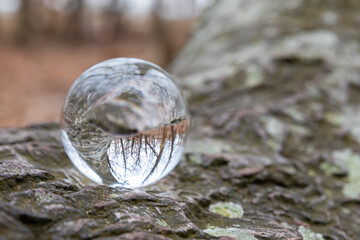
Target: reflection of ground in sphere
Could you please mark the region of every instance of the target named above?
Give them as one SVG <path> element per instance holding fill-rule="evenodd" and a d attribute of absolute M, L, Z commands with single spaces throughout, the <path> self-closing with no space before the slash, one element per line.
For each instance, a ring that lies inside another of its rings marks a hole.
<path fill-rule="evenodd" d="M 62 138 L 65 150 L 76 167 L 83 173 L 97 183 L 130 187 L 139 187 L 147 185 L 156 181 L 168 174 L 179 162 L 183 152 L 186 137 L 190 122 L 185 102 L 179 90 L 165 71 L 154 65 L 138 59 L 113 59 L 95 65 L 80 76 L 73 85 L 70 90 L 63 108 L 62 130 Z"/>

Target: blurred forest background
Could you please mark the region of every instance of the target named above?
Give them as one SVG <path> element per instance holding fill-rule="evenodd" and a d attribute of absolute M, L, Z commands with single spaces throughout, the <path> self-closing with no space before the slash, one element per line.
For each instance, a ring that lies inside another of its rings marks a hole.
<path fill-rule="evenodd" d="M 184 45 L 191 35 L 199 15 L 206 8 L 214 4 L 214 0 L 65 0 L 0 0 L 0 128 L 21 126 L 48 121 L 58 121 L 64 99 L 70 86 L 81 73 L 91 66 L 106 59 L 118 57 L 137 57 L 153 62 L 165 68 Z"/>

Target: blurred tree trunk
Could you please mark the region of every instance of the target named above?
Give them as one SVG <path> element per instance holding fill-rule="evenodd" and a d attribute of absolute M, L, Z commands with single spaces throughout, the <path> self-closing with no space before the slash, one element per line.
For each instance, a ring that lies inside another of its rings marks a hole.
<path fill-rule="evenodd" d="M 19 12 L 18 11 L 19 16 L 17 29 L 16 40 L 17 43 L 22 44 L 28 42 L 31 32 L 31 2 L 26 0 L 22 0 L 21 2 L 21 6 Z"/>
<path fill-rule="evenodd" d="M 46 124 L 19 129 L 1 130 L 0 135 L 0 228 L 3 239 L 215 239 L 302 239 L 322 240 L 359 239 L 360 233 L 360 106 L 360 86 L 359 1 L 339 1 L 221 0 L 202 17 L 199 27 L 186 47 L 174 62 L 172 69 L 189 100 L 192 114 L 192 131 L 185 158 L 171 174 L 156 184 L 145 189 L 132 190 L 91 185 L 72 165 L 66 156 L 59 139 L 59 128 L 57 124 Z"/>
<path fill-rule="evenodd" d="M 107 12 L 107 16 L 106 16 L 108 20 L 107 22 L 112 25 L 111 31 L 112 33 L 112 39 L 117 39 L 120 35 L 120 33 L 124 31 L 123 25 L 122 22 L 122 14 L 123 16 L 122 6 L 124 6 L 124 1 L 114 0 L 112 0 L 109 6 L 109 8 Z"/>
<path fill-rule="evenodd" d="M 195 12 L 196 5 L 195 1 L 163 0 L 156 0 L 154 4 L 154 10 L 155 32 L 154 30 L 155 37 L 162 45 L 166 51 L 166 62 L 171 62 L 184 46 L 192 33 L 194 24 L 198 16 L 193 14 L 188 14 Z M 179 11 L 179 6 L 181 6 L 181 11 Z"/>
<path fill-rule="evenodd" d="M 86 36 L 85 35 L 83 19 L 84 9 L 85 5 L 83 0 L 70 0 L 67 7 L 72 10 L 68 13 L 67 20 L 67 21 L 65 29 L 66 38 L 73 42 L 79 42 L 85 40 Z"/>

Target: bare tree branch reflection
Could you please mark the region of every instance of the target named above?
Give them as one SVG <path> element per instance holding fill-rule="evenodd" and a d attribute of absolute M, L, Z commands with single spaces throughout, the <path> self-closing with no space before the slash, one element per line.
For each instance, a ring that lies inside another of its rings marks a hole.
<path fill-rule="evenodd" d="M 119 138 L 114 139 L 108 151 L 109 159 L 109 166 L 113 174 L 119 174 L 115 177 L 122 179 L 128 174 L 136 174 L 138 178 L 141 178 L 141 183 L 143 184 L 147 183 L 154 174 L 159 175 L 165 174 L 172 162 L 174 155 L 181 154 L 185 139 L 186 132 L 189 126 L 189 119 L 184 119 L 167 126 L 141 132 L 135 136 Z M 152 151 L 147 151 L 149 147 Z"/>

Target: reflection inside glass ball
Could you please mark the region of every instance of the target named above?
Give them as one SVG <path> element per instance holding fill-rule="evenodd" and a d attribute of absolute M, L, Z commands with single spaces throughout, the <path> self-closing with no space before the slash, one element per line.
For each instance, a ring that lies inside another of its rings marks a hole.
<path fill-rule="evenodd" d="M 72 86 L 67 96 L 63 109 L 62 120 L 62 141 L 66 152 L 73 163 L 82 173 L 97 183 L 131 188 L 142 187 L 157 181 L 169 173 L 179 162 L 183 153 L 190 124 L 190 118 L 186 104 L 180 91 L 166 72 L 159 67 L 143 60 L 127 58 L 118 58 L 105 61 L 95 65 L 83 73 Z"/>

